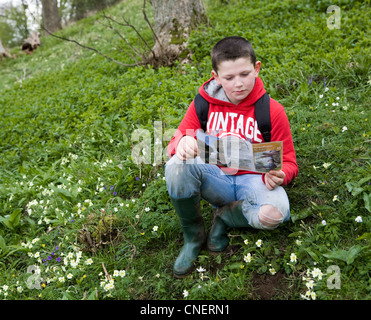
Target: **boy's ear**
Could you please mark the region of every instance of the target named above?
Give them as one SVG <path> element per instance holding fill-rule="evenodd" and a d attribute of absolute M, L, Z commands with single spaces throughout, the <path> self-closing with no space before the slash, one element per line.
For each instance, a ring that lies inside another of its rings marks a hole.
<path fill-rule="evenodd" d="M 255 77 L 257 77 L 260 71 L 261 65 L 261 61 L 256 61 L 255 66 Z"/>
<path fill-rule="evenodd" d="M 211 72 L 213 76 L 217 82 L 219 84 L 220 84 L 219 77 L 216 71 L 214 70 L 211 71 Z"/>

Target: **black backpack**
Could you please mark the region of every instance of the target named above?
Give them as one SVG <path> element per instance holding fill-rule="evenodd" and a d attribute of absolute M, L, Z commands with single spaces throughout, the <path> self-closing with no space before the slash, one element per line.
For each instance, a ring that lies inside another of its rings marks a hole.
<path fill-rule="evenodd" d="M 263 137 L 265 142 L 271 142 L 271 132 L 270 109 L 270 98 L 266 92 L 260 99 L 256 101 L 255 106 L 255 115 L 259 130 Z M 194 100 L 196 110 L 201 126 L 202 130 L 206 131 L 207 120 L 208 116 L 209 106 L 209 102 L 205 98 L 200 95 L 202 94 L 197 94 Z"/>

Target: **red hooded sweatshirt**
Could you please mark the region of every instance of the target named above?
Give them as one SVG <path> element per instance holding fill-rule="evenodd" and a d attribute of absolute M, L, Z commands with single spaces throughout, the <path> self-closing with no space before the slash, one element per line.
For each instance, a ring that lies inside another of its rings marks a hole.
<path fill-rule="evenodd" d="M 254 104 L 266 91 L 263 82 L 258 76 L 252 91 L 246 98 L 237 105 L 230 102 L 226 96 L 223 87 L 217 83 L 213 76 L 199 88 L 199 92 L 209 103 L 209 109 L 207 127 L 207 133 L 212 134 L 219 131 L 236 133 L 253 143 L 260 143 L 264 141 L 255 119 Z M 298 168 L 289 122 L 283 106 L 270 97 L 271 131 L 271 141 L 283 141 L 283 159 L 282 170 L 285 174 L 283 185 L 286 185 L 296 177 L 298 173 Z M 195 137 L 197 130 L 201 128 L 199 120 L 195 109 L 193 100 L 168 146 L 168 154 L 171 158 L 175 153 L 179 140 L 185 135 L 190 135 Z M 239 170 L 236 174 L 246 174 L 257 173 L 243 170 Z M 262 176 L 264 182 L 264 174 Z"/>

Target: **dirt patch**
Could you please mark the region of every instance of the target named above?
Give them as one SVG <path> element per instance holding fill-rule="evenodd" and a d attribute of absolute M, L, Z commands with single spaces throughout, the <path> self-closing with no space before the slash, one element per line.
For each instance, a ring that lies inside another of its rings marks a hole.
<path fill-rule="evenodd" d="M 225 249 L 225 253 L 228 258 L 236 254 L 237 252 L 241 247 L 241 245 L 230 245 Z"/>
<path fill-rule="evenodd" d="M 288 286 L 284 279 L 285 273 L 281 271 L 276 273 L 275 275 L 267 274 L 261 274 L 253 273 L 252 279 L 254 290 L 254 299 L 267 300 L 271 300 L 275 298 L 279 294 L 288 289 Z"/>

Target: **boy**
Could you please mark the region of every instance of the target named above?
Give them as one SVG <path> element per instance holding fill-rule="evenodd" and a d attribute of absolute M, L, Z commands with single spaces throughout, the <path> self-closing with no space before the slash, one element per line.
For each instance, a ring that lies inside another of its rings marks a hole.
<path fill-rule="evenodd" d="M 271 141 L 283 141 L 283 157 L 282 170 L 276 171 L 272 170 L 264 174 L 239 170 L 230 171 L 226 168 L 211 164 L 205 164 L 198 155 L 196 135 L 201 126 L 192 101 L 177 131 L 168 145 L 168 152 L 171 159 L 167 162 L 165 172 L 168 191 L 172 202 L 181 224 L 184 237 L 184 245 L 175 262 L 173 270 L 175 277 L 181 278 L 189 274 L 203 245 L 207 242 L 207 249 L 212 252 L 221 252 L 228 246 L 229 240 L 227 233 L 228 228 L 252 227 L 259 229 L 273 229 L 290 218 L 289 201 L 283 186 L 287 184 L 298 175 L 298 168 L 289 123 L 283 106 L 270 98 L 271 130 Z M 212 50 L 212 77 L 199 88 L 199 92 L 209 103 L 209 109 L 206 133 L 214 134 L 222 131 L 236 135 L 253 143 L 265 142 L 257 126 L 254 111 L 254 104 L 266 92 L 262 81 L 258 76 L 262 62 L 257 61 L 251 44 L 243 38 L 234 36 L 225 38 L 218 42 Z M 200 210 L 201 197 L 216 208 L 213 224 L 208 236 L 206 234 Z"/>

